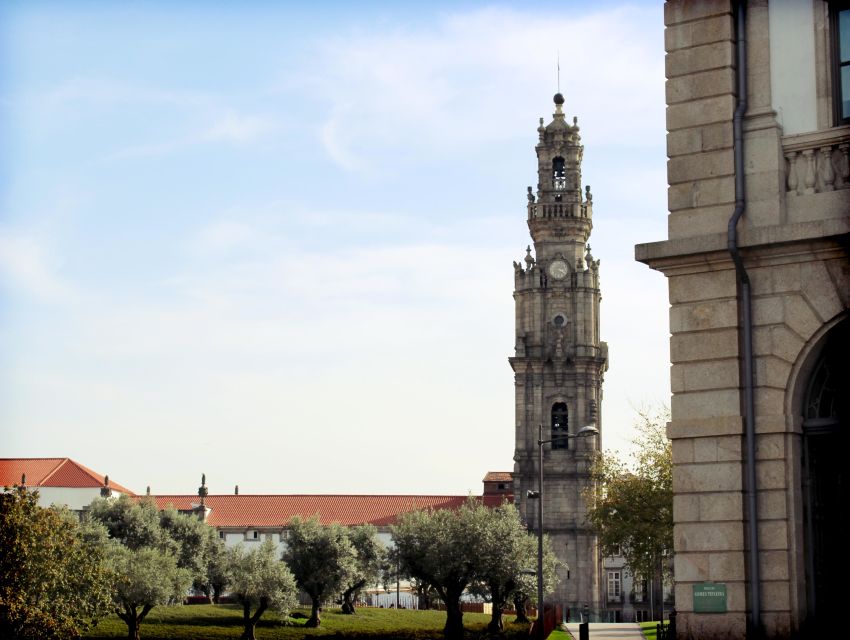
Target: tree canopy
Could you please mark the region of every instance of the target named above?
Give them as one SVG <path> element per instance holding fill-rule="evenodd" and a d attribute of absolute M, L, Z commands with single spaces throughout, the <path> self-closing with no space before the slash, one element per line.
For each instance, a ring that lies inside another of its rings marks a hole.
<path fill-rule="evenodd" d="M 98 622 L 109 610 L 112 575 L 107 568 L 103 547 L 92 538 L 85 535 L 73 513 L 53 508 L 38 507 L 38 493 L 16 485 L 0 495 L 0 609 L 0 637 L 14 639 L 54 639 L 76 637 Z"/>
<path fill-rule="evenodd" d="M 613 454 L 600 454 L 594 462 L 593 472 L 597 487 L 586 496 L 588 504 L 587 518 L 597 532 L 603 553 L 610 556 L 619 548 L 632 574 L 648 578 L 656 577 L 659 585 L 663 574 L 669 572 L 669 564 L 662 559 L 673 551 L 673 519 L 672 450 L 664 429 L 670 416 L 666 409 L 653 411 L 645 410 L 640 412 L 636 427 L 638 435 L 634 441 L 636 447 L 629 460 L 625 461 Z"/>
<path fill-rule="evenodd" d="M 511 594 L 529 586 L 525 572 L 536 564 L 536 539 L 528 533 L 514 508 L 508 504 L 496 509 L 489 508 L 471 498 L 457 510 L 413 511 L 402 515 L 393 529 L 393 539 L 401 573 L 433 587 L 446 606 L 447 615 L 444 633 L 449 639 L 463 636 L 463 615 L 460 605 L 460 598 L 467 587 L 489 596 L 494 604 L 493 629 L 501 629 L 501 611 Z M 549 552 L 547 558 L 548 588 L 554 587 L 554 556 Z"/>
<path fill-rule="evenodd" d="M 230 591 L 242 607 L 244 629 L 241 640 L 255 640 L 255 627 L 264 612 L 269 609 L 277 610 L 285 615 L 297 603 L 296 594 L 297 590 L 294 578 L 287 566 L 277 558 L 276 545 L 270 540 L 265 540 L 259 547 L 249 550 L 242 545 L 238 545 L 227 550 L 226 555 L 227 572 L 230 578 Z"/>
<path fill-rule="evenodd" d="M 343 613 L 355 613 L 355 600 L 359 592 L 369 584 L 377 584 L 386 568 L 387 558 L 387 549 L 378 538 L 376 528 L 371 525 L 364 525 L 348 530 L 349 539 L 354 549 L 355 557 L 352 570 L 346 577 L 343 583 Z"/>
<path fill-rule="evenodd" d="M 357 557 L 355 549 L 349 538 L 347 529 L 339 524 L 321 525 L 316 517 L 305 520 L 295 516 L 289 523 L 283 559 L 291 570 L 299 587 L 311 598 L 312 604 L 311 615 L 305 626 L 317 627 L 321 624 L 320 613 L 321 602 L 340 593 L 350 576 L 355 573 Z"/>

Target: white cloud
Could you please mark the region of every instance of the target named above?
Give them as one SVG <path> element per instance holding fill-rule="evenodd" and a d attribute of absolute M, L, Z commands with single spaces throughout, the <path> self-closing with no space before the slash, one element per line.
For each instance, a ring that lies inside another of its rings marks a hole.
<path fill-rule="evenodd" d="M 28 235 L 0 229 L 0 277 L 13 287 L 28 296 L 44 302 L 53 303 L 67 302 L 76 298 L 78 294 L 73 286 L 58 274 L 57 257 L 48 250 L 43 242 L 36 238 Z"/>
<path fill-rule="evenodd" d="M 536 124 L 527 114 L 539 113 L 549 120 L 556 78 L 555 67 L 556 52 L 560 50 L 562 91 L 566 97 L 566 112 L 579 116 L 581 125 L 592 134 L 593 144 L 657 145 L 664 132 L 662 57 L 647 45 L 646 26 L 661 34 L 659 11 L 620 9 L 574 18 L 555 17 L 543 19 L 512 10 L 487 9 L 447 16 L 432 31 L 424 28 L 339 36 L 325 43 L 318 60 L 319 67 L 303 80 L 325 95 L 331 107 L 321 137 L 329 155 L 346 170 L 362 169 L 375 148 L 445 152 L 459 147 L 497 142 L 500 138 L 532 135 Z"/>

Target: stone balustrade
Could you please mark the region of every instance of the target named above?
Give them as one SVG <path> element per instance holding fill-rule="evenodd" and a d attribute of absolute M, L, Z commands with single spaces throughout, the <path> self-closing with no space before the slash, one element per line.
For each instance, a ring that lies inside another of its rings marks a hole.
<path fill-rule="evenodd" d="M 819 132 L 786 136 L 782 139 L 786 170 L 786 191 L 788 195 L 805 195 L 850 188 L 850 126 L 842 126 Z"/>
<path fill-rule="evenodd" d="M 567 202 L 557 203 L 544 203 L 537 202 L 528 204 L 528 220 L 544 218 L 546 219 L 561 218 L 588 218 L 592 216 L 592 204 L 588 202 L 579 202 L 571 203 Z"/>

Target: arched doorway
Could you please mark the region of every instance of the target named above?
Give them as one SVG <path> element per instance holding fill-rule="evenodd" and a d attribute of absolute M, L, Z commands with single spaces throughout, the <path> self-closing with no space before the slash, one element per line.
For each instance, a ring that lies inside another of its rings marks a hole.
<path fill-rule="evenodd" d="M 850 530 L 846 511 L 850 500 L 850 464 L 847 457 L 850 450 L 850 340 L 850 319 L 845 319 L 826 334 L 817 360 L 808 379 L 803 408 L 803 490 L 805 526 L 804 539 L 808 609 L 807 624 L 825 629 L 844 612 L 846 576 L 843 559 Z"/>

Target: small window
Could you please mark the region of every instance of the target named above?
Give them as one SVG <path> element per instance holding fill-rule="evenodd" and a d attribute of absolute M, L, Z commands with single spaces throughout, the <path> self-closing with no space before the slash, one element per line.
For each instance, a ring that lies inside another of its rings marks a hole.
<path fill-rule="evenodd" d="M 569 449 L 568 430 L 568 411 L 566 403 L 560 402 L 554 404 L 552 408 L 551 435 L 553 441 L 551 444 L 552 449 Z"/>
<path fill-rule="evenodd" d="M 830 21 L 832 34 L 833 56 L 833 67 L 834 103 L 837 124 L 843 124 L 850 123 L 850 0 L 842 0 L 830 3 Z"/>
<path fill-rule="evenodd" d="M 259 538 L 259 532 L 257 531 L 253 531 L 252 534 L 252 536 L 254 540 L 258 540 Z"/>
<path fill-rule="evenodd" d="M 221 539 L 225 539 L 225 533 L 223 531 L 219 531 L 219 538 Z"/>
<path fill-rule="evenodd" d="M 498 489 L 500 490 L 504 490 L 506 487 L 505 483 L 499 483 L 498 485 Z"/>

